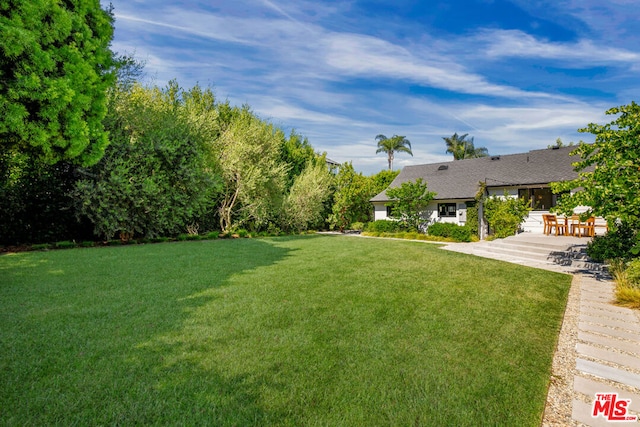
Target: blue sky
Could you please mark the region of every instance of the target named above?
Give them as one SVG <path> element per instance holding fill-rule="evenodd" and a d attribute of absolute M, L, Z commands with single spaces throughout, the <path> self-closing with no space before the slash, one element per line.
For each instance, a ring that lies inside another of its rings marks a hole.
<path fill-rule="evenodd" d="M 486 147 L 491 154 L 508 154 L 546 147 L 560 137 L 566 143 L 580 140 L 593 141 L 593 135 L 576 132 L 590 122 L 604 123 L 612 120 L 603 113 L 609 108 L 639 100 L 640 88 L 640 0 L 535 0 L 323 1 L 245 0 L 219 1 L 111 0 L 116 18 L 113 49 L 119 53 L 127 53 L 145 62 L 145 83 L 163 86 L 174 77 L 184 89 L 197 84 L 212 87 L 218 98 L 236 105 L 248 104 L 262 118 L 307 137 L 316 150 L 339 162 L 352 161 L 356 169 L 370 175 L 387 167 L 386 156 L 376 153 L 375 135 L 403 135 L 412 142 L 414 157 L 399 153 L 393 167 L 450 160 L 442 137 L 467 133 L 475 138 L 475 147 Z"/>

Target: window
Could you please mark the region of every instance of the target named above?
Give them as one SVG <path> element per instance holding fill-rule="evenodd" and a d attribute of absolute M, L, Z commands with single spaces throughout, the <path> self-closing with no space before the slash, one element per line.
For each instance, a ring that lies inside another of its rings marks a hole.
<path fill-rule="evenodd" d="M 392 207 L 390 206 L 386 206 L 386 211 L 387 217 L 392 217 Z"/>
<path fill-rule="evenodd" d="M 526 189 L 518 189 L 518 196 L 528 201 L 531 208 L 535 211 L 546 211 L 557 204 L 558 196 L 552 193 L 550 188 L 530 188 Z"/>
<path fill-rule="evenodd" d="M 457 215 L 457 208 L 456 203 L 442 203 L 438 204 L 438 211 L 439 217 L 456 217 Z"/>

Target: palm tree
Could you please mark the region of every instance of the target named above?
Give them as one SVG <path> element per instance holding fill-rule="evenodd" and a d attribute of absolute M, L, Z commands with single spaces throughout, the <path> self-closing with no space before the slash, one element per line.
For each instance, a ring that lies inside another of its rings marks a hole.
<path fill-rule="evenodd" d="M 404 152 L 409 154 L 413 156 L 411 149 L 411 145 L 410 141 L 403 136 L 394 135 L 394 136 L 388 139 L 385 135 L 379 134 L 375 138 L 378 142 L 376 154 L 383 152 L 387 153 L 388 159 L 389 170 L 392 170 L 394 155 L 395 152 Z"/>
<path fill-rule="evenodd" d="M 485 157 L 489 156 L 487 148 L 483 147 L 476 148 L 474 145 L 474 138 L 466 139 L 468 134 L 460 135 L 460 136 L 456 132 L 450 137 L 443 137 L 447 146 L 446 152 L 453 154 L 454 160 L 458 160 L 472 158 Z"/>

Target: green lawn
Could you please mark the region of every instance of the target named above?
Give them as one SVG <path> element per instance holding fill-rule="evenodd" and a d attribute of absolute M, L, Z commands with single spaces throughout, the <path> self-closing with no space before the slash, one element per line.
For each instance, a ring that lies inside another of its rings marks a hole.
<path fill-rule="evenodd" d="M 334 236 L 189 242 L 0 255 L 0 425 L 167 425 L 414 426 L 539 425 L 544 406 L 551 362 L 570 283 L 569 276 L 444 251 L 431 244 Z"/>

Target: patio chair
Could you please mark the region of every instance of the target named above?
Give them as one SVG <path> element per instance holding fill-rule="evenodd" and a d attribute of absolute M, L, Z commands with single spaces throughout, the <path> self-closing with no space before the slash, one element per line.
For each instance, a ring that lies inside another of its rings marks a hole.
<path fill-rule="evenodd" d="M 595 217 L 591 217 L 583 223 L 576 224 L 576 228 L 578 232 L 578 237 L 587 236 L 592 238 L 595 234 Z"/>
<path fill-rule="evenodd" d="M 578 215 L 572 215 L 570 218 L 571 223 L 569 225 L 569 232 L 572 236 L 576 236 L 577 232 L 579 231 L 577 226 L 581 223 L 580 216 Z"/>
<path fill-rule="evenodd" d="M 566 227 L 564 223 L 559 222 L 555 215 L 547 214 L 543 214 L 544 230 L 544 235 L 549 235 L 555 228 L 555 236 L 566 234 Z"/>

